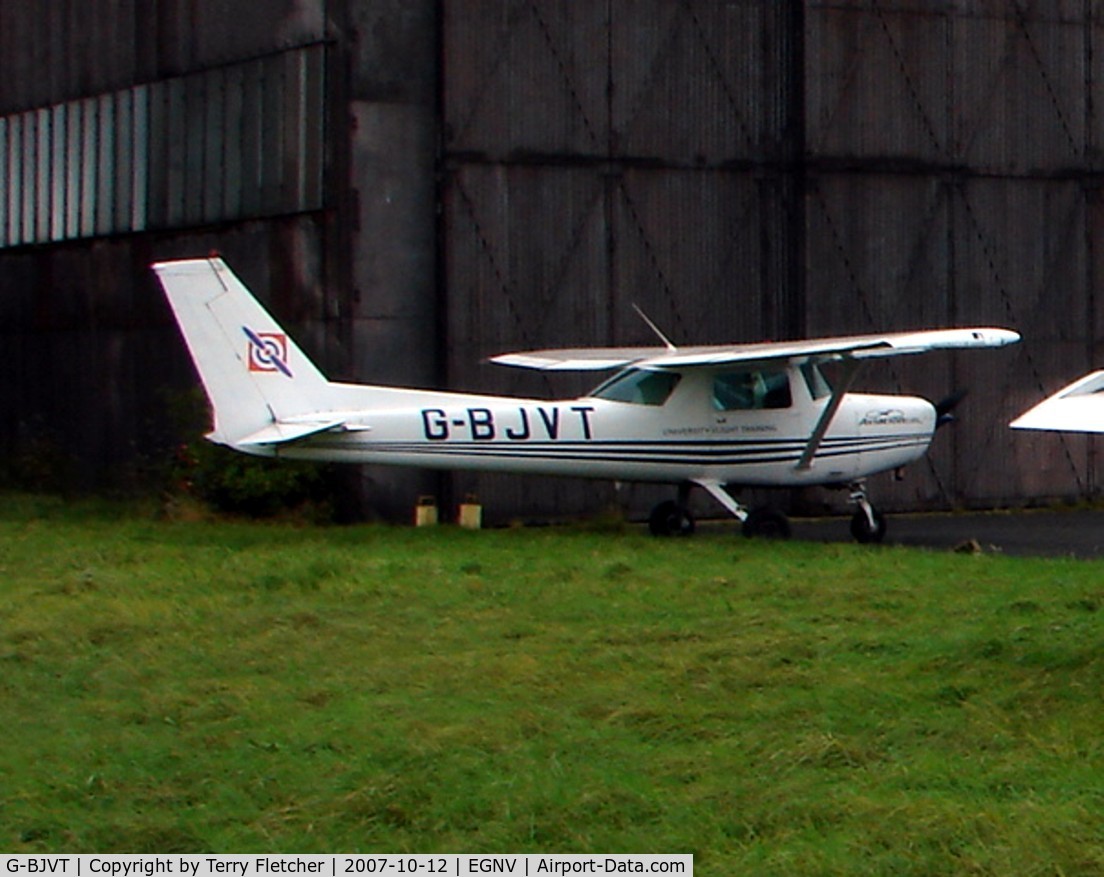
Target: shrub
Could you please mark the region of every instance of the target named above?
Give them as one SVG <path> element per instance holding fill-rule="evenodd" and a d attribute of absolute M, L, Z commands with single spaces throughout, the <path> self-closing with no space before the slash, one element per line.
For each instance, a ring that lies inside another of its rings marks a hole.
<path fill-rule="evenodd" d="M 171 398 L 170 415 L 181 423 L 179 434 L 189 437 L 175 449 L 168 467 L 167 488 L 170 495 L 184 495 L 196 498 L 218 511 L 255 517 L 269 517 L 287 512 L 307 513 L 314 520 L 332 518 L 334 504 L 329 466 L 310 462 L 250 456 L 210 442 L 198 434 L 206 431 L 210 418 L 205 399 L 197 390 Z"/>

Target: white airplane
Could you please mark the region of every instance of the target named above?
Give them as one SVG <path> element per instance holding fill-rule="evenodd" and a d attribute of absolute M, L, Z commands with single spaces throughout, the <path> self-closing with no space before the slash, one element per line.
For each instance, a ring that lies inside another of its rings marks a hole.
<path fill-rule="evenodd" d="M 1104 369 L 1087 374 L 1045 399 L 1010 423 L 1011 427 L 1018 429 L 1096 433 L 1104 432 Z"/>
<path fill-rule="evenodd" d="M 569 476 L 678 485 L 678 499 L 659 503 L 650 516 L 650 530 L 657 535 L 688 534 L 695 528 L 686 503 L 691 488 L 700 487 L 742 522 L 745 535 L 788 536 L 789 522 L 777 510 L 745 508 L 732 496 L 727 486 L 788 488 L 815 485 L 846 486 L 857 509 L 852 520 L 852 533 L 859 541 L 880 541 L 885 533 L 885 517 L 867 500 L 866 476 L 908 465 L 923 456 L 953 401 L 938 407 L 919 397 L 850 393 L 863 360 L 935 350 L 1000 347 L 1020 340 L 1016 332 L 992 328 L 951 329 L 772 343 L 676 348 L 658 332 L 664 347 L 548 350 L 495 356 L 495 363 L 551 371 L 620 369 L 585 397 L 555 401 L 329 382 L 218 257 L 158 263 L 154 265 L 211 403 L 215 426 L 207 438 L 242 452 L 271 457 Z M 819 366 L 838 362 L 839 379 L 830 386 Z"/>

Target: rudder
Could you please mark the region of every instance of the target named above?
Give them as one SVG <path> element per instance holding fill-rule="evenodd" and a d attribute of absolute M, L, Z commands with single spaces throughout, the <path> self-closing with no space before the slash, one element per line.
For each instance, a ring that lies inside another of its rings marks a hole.
<path fill-rule="evenodd" d="M 263 451 L 251 438 L 271 430 L 274 424 L 323 412 L 329 407 L 329 383 L 220 257 L 160 262 L 152 266 L 164 290 L 213 409 L 214 427 L 208 438 L 213 441 L 256 453 Z"/>

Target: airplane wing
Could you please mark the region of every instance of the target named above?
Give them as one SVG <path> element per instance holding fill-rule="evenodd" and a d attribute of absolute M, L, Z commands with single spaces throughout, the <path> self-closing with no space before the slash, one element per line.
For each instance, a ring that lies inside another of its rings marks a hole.
<path fill-rule="evenodd" d="M 1002 347 L 1020 340 L 1019 333 L 999 328 L 961 328 L 777 342 L 687 347 L 672 350 L 656 347 L 565 349 L 505 354 L 493 357 L 490 361 L 500 364 L 544 370 L 600 370 L 631 365 L 653 368 L 678 367 L 700 367 L 725 364 L 797 359 L 816 360 L 863 359 L 913 354 L 934 350 Z"/>
<path fill-rule="evenodd" d="M 549 371 L 572 371 L 605 370 L 622 367 L 637 362 L 650 360 L 667 352 L 663 347 L 649 347 L 555 349 L 503 354 L 492 357 L 488 361 L 498 364 Z"/>
<path fill-rule="evenodd" d="M 1098 433 L 1104 432 L 1104 369 L 1084 376 L 1030 409 L 1010 424 L 1011 428 Z"/>

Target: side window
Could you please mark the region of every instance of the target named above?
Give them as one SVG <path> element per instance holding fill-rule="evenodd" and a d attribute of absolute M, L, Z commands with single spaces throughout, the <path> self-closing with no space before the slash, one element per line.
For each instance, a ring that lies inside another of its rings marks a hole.
<path fill-rule="evenodd" d="M 714 379 L 713 394 L 713 406 L 715 410 L 727 411 L 773 409 L 789 408 L 793 404 L 787 372 L 782 371 L 748 370 L 747 371 L 717 374 Z"/>
<path fill-rule="evenodd" d="M 674 372 L 654 370 L 628 369 L 616 375 L 593 391 L 590 396 L 612 401 L 652 406 L 662 406 L 671 395 L 679 381 L 680 375 Z"/>

